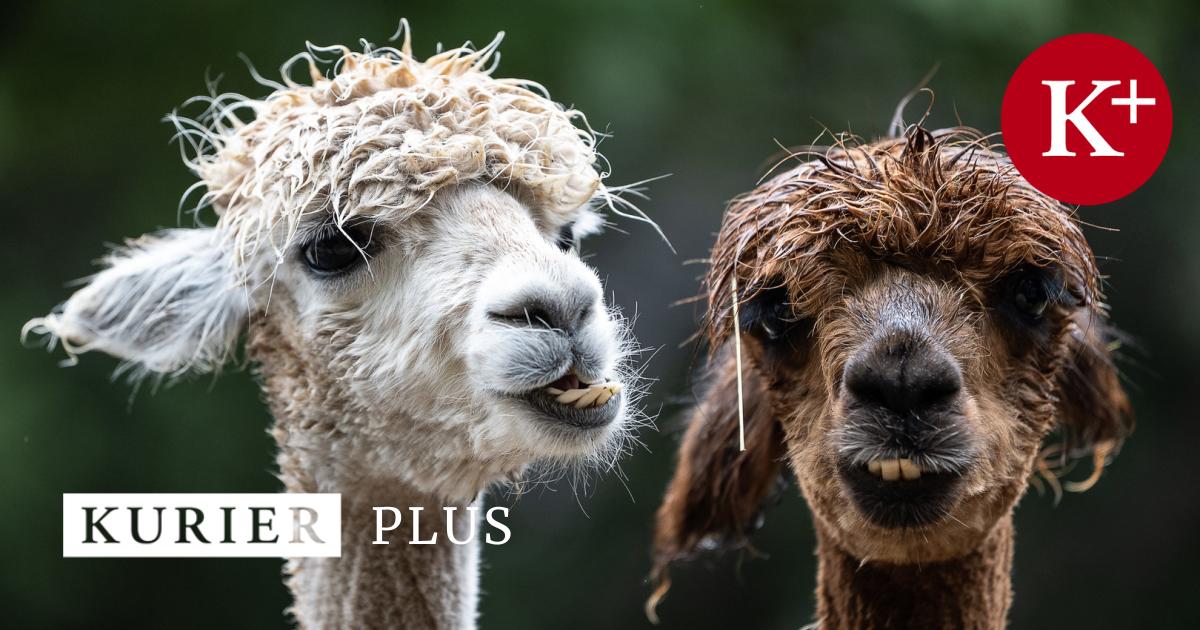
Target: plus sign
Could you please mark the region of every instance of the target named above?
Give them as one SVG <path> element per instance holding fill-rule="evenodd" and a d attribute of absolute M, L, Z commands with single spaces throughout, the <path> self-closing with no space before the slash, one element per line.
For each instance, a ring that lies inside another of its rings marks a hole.
<path fill-rule="evenodd" d="M 1156 98 L 1137 98 L 1137 80 L 1130 80 L 1130 89 L 1129 96 L 1124 98 L 1114 98 L 1110 100 L 1113 106 L 1127 106 L 1130 110 L 1130 116 L 1129 121 L 1132 125 L 1137 123 L 1137 106 L 1142 105 L 1150 106 L 1156 104 Z"/>

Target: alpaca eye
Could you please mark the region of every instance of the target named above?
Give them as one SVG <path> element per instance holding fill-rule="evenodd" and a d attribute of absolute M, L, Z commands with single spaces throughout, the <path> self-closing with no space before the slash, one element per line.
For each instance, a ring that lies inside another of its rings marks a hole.
<path fill-rule="evenodd" d="M 574 224 L 565 224 L 560 230 L 556 239 L 556 244 L 560 250 L 566 252 L 575 250 L 577 245 L 574 234 Z"/>
<path fill-rule="evenodd" d="M 1021 312 L 1033 318 L 1040 318 L 1048 306 L 1049 300 L 1045 284 L 1040 277 L 1032 275 L 1025 275 L 1015 284 L 1012 298 L 1015 305 Z"/>
<path fill-rule="evenodd" d="M 371 243 L 371 230 L 368 224 L 342 226 L 344 228 L 331 227 L 324 230 L 314 239 L 303 246 L 301 251 L 303 259 L 308 268 L 319 275 L 326 276 L 342 274 L 363 263 Z"/>
<path fill-rule="evenodd" d="M 759 335 L 767 341 L 774 342 L 781 340 L 788 334 L 795 322 L 788 300 L 786 289 L 782 288 L 773 288 L 762 292 L 754 299 L 741 308 L 741 327 L 748 332 Z"/>

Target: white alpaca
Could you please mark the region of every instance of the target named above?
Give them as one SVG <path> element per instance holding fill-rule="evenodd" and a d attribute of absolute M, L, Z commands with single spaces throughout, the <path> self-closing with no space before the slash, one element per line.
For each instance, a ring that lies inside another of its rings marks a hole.
<path fill-rule="evenodd" d="M 355 53 L 343 48 L 312 49 L 283 65 L 284 83 L 261 101 L 237 96 L 213 97 L 201 122 L 173 118 L 196 153 L 187 159 L 218 218 L 215 227 L 171 230 L 139 238 L 108 257 L 106 267 L 53 314 L 30 322 L 25 331 L 47 334 L 72 356 L 94 349 L 119 357 L 135 377 L 215 370 L 227 361 L 245 331 L 247 356 L 257 366 L 275 421 L 280 476 L 289 492 L 340 492 L 343 497 L 343 557 L 293 560 L 288 565 L 296 619 L 305 627 L 474 627 L 476 616 L 478 546 L 446 543 L 442 506 L 459 506 L 453 527 L 461 538 L 477 524 L 461 515 L 494 482 L 518 477 L 535 462 L 613 464 L 631 427 L 629 340 L 622 320 L 605 308 L 599 279 L 575 252 L 578 239 L 600 228 L 599 206 L 621 213 L 598 171 L 593 133 L 573 125 L 582 114 L 557 106 L 536 83 L 491 77 L 487 65 L 500 38 L 482 50 L 452 49 L 420 63 L 412 56 L 406 27 L 403 46 Z M 412 546 L 408 518 L 385 545 L 373 545 L 373 506 L 424 507 L 420 536 L 442 530 L 438 545 Z M 294 84 L 287 73 L 297 60 L 308 61 L 312 85 Z M 317 56 L 336 51 L 339 58 L 326 78 Z"/>

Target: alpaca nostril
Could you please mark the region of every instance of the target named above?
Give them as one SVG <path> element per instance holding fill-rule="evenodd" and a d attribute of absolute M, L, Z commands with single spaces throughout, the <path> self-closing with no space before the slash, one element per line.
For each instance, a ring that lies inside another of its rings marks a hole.
<path fill-rule="evenodd" d="M 558 293 L 539 293 L 506 300 L 503 304 L 487 309 L 487 316 L 491 321 L 509 326 L 538 328 L 556 330 L 569 334 L 574 334 L 586 325 L 593 311 L 592 303 L 583 296 L 569 291 Z"/>
<path fill-rule="evenodd" d="M 553 318 L 547 310 L 535 305 L 523 306 L 512 307 L 497 311 L 489 311 L 487 315 L 490 320 L 500 323 L 518 326 L 527 326 L 537 328 L 553 328 L 557 327 L 552 323 Z"/>
<path fill-rule="evenodd" d="M 923 410 L 952 400 L 962 388 L 961 370 L 951 356 L 938 349 L 926 346 L 899 351 L 877 344 L 856 355 L 846 366 L 843 377 L 844 386 L 851 396 L 861 404 L 885 408 L 902 415 Z"/>

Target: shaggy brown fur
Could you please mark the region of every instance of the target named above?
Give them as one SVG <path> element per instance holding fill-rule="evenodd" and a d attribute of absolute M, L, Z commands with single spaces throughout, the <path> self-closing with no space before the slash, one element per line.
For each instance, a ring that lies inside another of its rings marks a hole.
<path fill-rule="evenodd" d="M 1031 188 L 982 134 L 963 127 L 932 132 L 913 126 L 904 137 L 865 144 L 846 137 L 830 148 L 805 151 L 813 159 L 778 175 L 733 202 L 724 219 L 704 284 L 709 304 L 702 331 L 711 351 L 712 384 L 693 414 L 680 450 L 678 467 L 658 514 L 653 576 L 665 593 L 668 565 L 716 542 L 730 547 L 745 543 L 786 454 L 816 521 L 821 553 L 820 620 L 828 627 L 885 627 L 891 624 L 863 609 L 874 604 L 859 590 L 905 573 L 915 580 L 958 582 L 974 596 L 956 599 L 943 589 L 913 588 L 888 600 L 890 606 L 933 605 L 974 608 L 972 627 L 1001 625 L 1008 603 L 1011 510 L 1024 491 L 1045 436 L 1058 426 L 1071 456 L 1112 453 L 1132 428 L 1130 409 L 1111 361 L 1111 340 L 1094 257 L 1071 210 Z M 848 360 L 868 342 L 892 333 L 897 309 L 910 318 L 903 322 L 945 351 L 962 373 L 962 390 L 954 399 L 961 412 L 962 441 L 971 455 L 951 504 L 941 507 L 936 522 L 900 529 L 880 527 L 856 509 L 836 468 L 840 436 L 846 428 L 847 392 L 842 378 Z M 1013 277 L 1036 272 L 1050 278 L 1058 289 L 1036 321 L 1020 322 L 1010 315 Z M 734 274 L 741 290 L 747 450 L 738 452 L 737 399 L 732 353 Z M 775 292 L 787 315 L 765 330 L 756 321 L 756 302 Z M 919 627 L 962 627 L 963 617 L 952 611 Z M 934 591 L 947 596 L 931 603 Z"/>
<path fill-rule="evenodd" d="M 952 630 L 1003 628 L 1012 594 L 1010 583 L 1013 537 L 1012 524 L 1008 522 L 996 528 L 980 548 L 960 558 L 920 565 L 896 565 L 884 563 L 864 563 L 821 537 L 817 552 L 820 560 L 817 595 L 823 628 L 934 628 Z"/>

